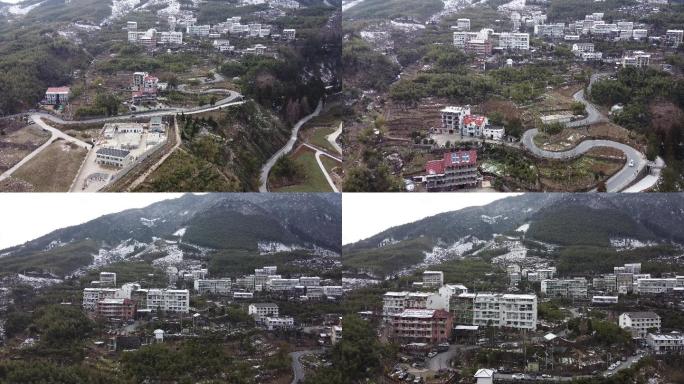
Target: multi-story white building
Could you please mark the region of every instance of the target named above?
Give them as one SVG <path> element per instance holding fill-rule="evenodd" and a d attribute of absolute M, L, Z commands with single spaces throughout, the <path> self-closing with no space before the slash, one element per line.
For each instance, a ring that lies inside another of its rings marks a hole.
<path fill-rule="evenodd" d="M 636 51 L 629 55 L 624 55 L 622 59 L 621 63 L 624 68 L 629 67 L 635 67 L 639 68 L 646 67 L 650 64 L 651 55 L 646 53 L 642 51 Z"/>
<path fill-rule="evenodd" d="M 648 36 L 648 30 L 646 29 L 634 29 L 632 32 L 632 38 L 635 40 L 639 40 L 646 39 Z"/>
<path fill-rule="evenodd" d="M 666 33 L 665 37 L 665 41 L 667 45 L 673 48 L 677 48 L 683 43 L 684 35 L 684 30 L 667 30 Z"/>
<path fill-rule="evenodd" d="M 507 50 L 529 50 L 530 46 L 530 35 L 527 33 L 517 33 L 501 32 L 503 33 L 493 34 L 493 37 L 497 38 L 495 48 Z"/>
<path fill-rule="evenodd" d="M 99 284 L 101 285 L 116 286 L 116 273 L 112 272 L 100 272 L 99 277 Z"/>
<path fill-rule="evenodd" d="M 267 317 L 271 317 L 275 318 L 279 317 L 279 308 L 277 304 L 273 303 L 253 303 L 248 306 L 248 314 L 254 318 L 255 322 L 260 323 Z"/>
<path fill-rule="evenodd" d="M 601 291 L 609 293 L 617 291 L 616 284 L 616 277 L 613 273 L 600 276 L 594 277 L 592 281 L 592 286 L 594 290 Z"/>
<path fill-rule="evenodd" d="M 554 38 L 563 38 L 565 30 L 565 23 L 556 23 L 554 24 L 545 24 L 535 25 L 534 34 L 538 36 Z M 529 35 L 528 37 L 528 44 L 529 42 Z"/>
<path fill-rule="evenodd" d="M 587 281 L 583 276 L 571 279 L 550 279 L 541 281 L 541 294 L 552 297 L 581 298 L 587 298 Z"/>
<path fill-rule="evenodd" d="M 283 38 L 288 41 L 291 41 L 296 39 L 296 29 L 283 29 Z"/>
<path fill-rule="evenodd" d="M 680 333 L 670 333 L 666 334 L 660 333 L 649 333 L 646 338 L 647 345 L 657 354 L 672 353 L 680 353 L 684 352 L 684 334 Z"/>
<path fill-rule="evenodd" d="M 204 294 L 209 293 L 221 295 L 229 294 L 231 291 L 232 281 L 228 278 L 224 279 L 198 279 L 194 280 L 194 290 L 200 294 Z"/>
<path fill-rule="evenodd" d="M 147 309 L 154 310 L 158 309 L 169 312 L 174 312 L 185 313 L 189 312 L 189 307 L 190 295 L 188 289 L 183 289 L 179 290 L 175 289 L 149 289 L 147 292 Z"/>
<path fill-rule="evenodd" d="M 444 283 L 444 276 L 442 271 L 433 271 L 425 270 L 422 275 L 423 281 L 423 285 L 427 287 L 435 287 L 440 288 Z"/>
<path fill-rule="evenodd" d="M 208 37 L 210 33 L 211 27 L 210 25 L 188 25 L 186 28 L 186 32 L 188 35 L 202 37 Z"/>
<path fill-rule="evenodd" d="M 677 278 L 641 278 L 637 280 L 637 284 L 636 290 L 638 294 L 661 294 L 665 293 L 670 292 L 677 286 Z M 684 279 L 684 276 L 681 277 Z"/>
<path fill-rule="evenodd" d="M 471 27 L 471 20 L 467 18 L 458 18 L 457 21 L 456 28 L 460 31 L 470 31 Z"/>
<path fill-rule="evenodd" d="M 470 106 L 459 107 L 453 106 L 448 106 L 441 110 L 442 125 L 442 129 L 452 133 L 460 130 L 463 125 L 463 121 L 465 117 L 471 115 L 471 111 Z"/>
<path fill-rule="evenodd" d="M 172 31 L 168 32 L 161 32 L 159 35 L 159 42 L 163 44 L 180 45 L 184 44 L 183 43 L 183 32 L 177 32 Z"/>
<path fill-rule="evenodd" d="M 87 311 L 95 311 L 97 307 L 97 302 L 107 299 L 114 299 L 117 295 L 118 289 L 114 288 L 85 288 L 83 291 L 83 300 L 82 304 L 83 308 Z"/>
<path fill-rule="evenodd" d="M 653 312 L 624 312 L 619 317 L 619 327 L 632 333 L 633 338 L 644 338 L 647 334 L 653 330 L 660 331 L 661 324 L 661 320 L 659 315 Z"/>
<path fill-rule="evenodd" d="M 541 281 L 547 279 L 551 279 L 555 276 L 556 270 L 554 266 L 550 268 L 524 269 L 522 271 L 522 275 L 529 281 L 534 282 Z"/>
<path fill-rule="evenodd" d="M 304 287 L 315 286 L 319 286 L 320 284 L 320 277 L 307 277 L 303 276 L 299 278 L 299 285 L 306 286 Z"/>
<path fill-rule="evenodd" d="M 232 297 L 233 295 L 233 299 L 238 300 L 240 300 L 253 299 L 254 295 L 253 292 L 233 292 Z"/>
<path fill-rule="evenodd" d="M 592 299 L 592 304 L 595 305 L 604 305 L 617 304 L 618 302 L 618 296 L 593 296 Z"/>
<path fill-rule="evenodd" d="M 255 290 L 255 276 L 253 275 L 247 275 L 249 276 L 245 276 L 237 278 L 236 277 L 235 284 L 238 289 L 244 289 L 251 292 Z"/>
<path fill-rule="evenodd" d="M 291 279 L 275 278 L 267 280 L 266 285 L 268 291 L 280 292 L 294 290 L 296 286 L 300 284 L 298 279 Z"/>
<path fill-rule="evenodd" d="M 595 47 L 594 43 L 575 43 L 572 48 L 572 52 L 577 56 L 581 54 L 581 53 L 594 52 L 595 48 Z"/>
<path fill-rule="evenodd" d="M 449 308 L 456 315 L 456 324 L 463 324 L 483 326 L 506 327 L 520 329 L 536 330 L 537 321 L 537 296 L 530 294 L 519 294 L 465 293 L 453 298 Z"/>
<path fill-rule="evenodd" d="M 322 286 L 324 295 L 328 297 L 340 297 L 344 294 L 343 288 L 342 286 Z"/>
<path fill-rule="evenodd" d="M 277 317 L 266 316 L 263 321 L 264 326 L 270 331 L 280 329 L 289 329 L 294 327 L 294 319 L 291 317 Z"/>
<path fill-rule="evenodd" d="M 385 320 L 389 320 L 390 317 L 398 313 L 400 313 L 406 308 L 407 298 L 409 292 L 388 292 L 383 295 L 383 311 L 382 315 Z"/>

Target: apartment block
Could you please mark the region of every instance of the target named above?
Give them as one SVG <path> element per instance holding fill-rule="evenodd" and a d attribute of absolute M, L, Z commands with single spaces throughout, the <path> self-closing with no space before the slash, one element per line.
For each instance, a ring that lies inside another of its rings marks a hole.
<path fill-rule="evenodd" d="M 157 310 L 157 309 L 169 312 L 185 313 L 189 312 L 189 302 L 190 295 L 188 289 L 183 289 L 179 290 L 175 289 L 149 289 L 147 292 L 147 309 L 153 310 Z"/>
<path fill-rule="evenodd" d="M 83 300 L 82 304 L 83 308 L 87 311 L 95 311 L 97 307 L 97 302 L 107 299 L 112 299 L 116 297 L 118 289 L 114 288 L 85 288 L 83 291 Z"/>
<path fill-rule="evenodd" d="M 659 315 L 653 312 L 624 312 L 619 317 L 619 327 L 632 333 L 633 338 L 645 338 L 647 334 L 653 330 L 660 331 L 661 324 L 661 320 Z"/>
<path fill-rule="evenodd" d="M 656 354 L 675 353 L 680 353 L 684 352 L 684 334 L 678 333 L 670 333 L 666 334 L 660 333 L 649 333 L 646 338 L 646 343 Z"/>
<path fill-rule="evenodd" d="M 116 286 L 116 273 L 112 272 L 100 272 L 99 277 L 99 284 L 101 285 L 112 286 Z"/>
<path fill-rule="evenodd" d="M 683 43 L 684 35 L 684 30 L 667 30 L 666 33 L 665 37 L 665 41 L 668 46 L 673 48 L 677 48 Z"/>
<path fill-rule="evenodd" d="M 438 288 L 444 285 L 444 276 L 442 271 L 424 271 L 422 275 L 423 282 L 424 286 L 429 287 L 434 287 Z"/>
<path fill-rule="evenodd" d="M 248 306 L 248 314 L 254 318 L 255 322 L 262 323 L 265 318 L 270 317 L 275 318 L 279 317 L 279 308 L 277 304 L 273 303 L 253 303 Z"/>
<path fill-rule="evenodd" d="M 453 317 L 448 311 L 442 310 L 420 309 L 407 309 L 391 317 L 391 337 L 398 342 L 405 344 L 408 343 L 417 343 L 438 344 L 448 341 L 451 335 L 453 327 Z"/>
<path fill-rule="evenodd" d="M 542 280 L 541 285 L 541 294 L 552 297 L 577 298 L 586 298 L 588 288 L 587 280 L 582 277 L 569 279 L 556 279 Z"/>
<path fill-rule="evenodd" d="M 650 63 L 651 55 L 646 53 L 642 51 L 636 51 L 631 54 L 627 54 L 622 57 L 621 63 L 624 68 L 629 67 L 633 67 L 640 68 L 647 67 Z"/>
<path fill-rule="evenodd" d="M 273 317 L 267 316 L 269 317 L 264 318 L 263 323 L 266 328 L 270 331 L 281 329 L 290 329 L 294 327 L 294 319 L 291 317 Z"/>
<path fill-rule="evenodd" d="M 456 324 L 503 327 L 535 330 L 537 323 L 537 295 L 520 294 L 467 293 L 452 297 L 449 308 L 455 317 Z"/>
<path fill-rule="evenodd" d="M 194 290 L 200 294 L 204 294 L 208 293 L 220 295 L 225 295 L 231 292 L 232 283 L 231 279 L 198 279 L 194 280 Z"/>
<path fill-rule="evenodd" d="M 678 283 L 678 279 L 684 281 L 684 276 L 680 276 L 676 278 L 641 278 L 637 280 L 636 285 L 636 290 L 638 294 L 661 294 L 665 293 L 670 292 L 676 287 Z"/>
<path fill-rule="evenodd" d="M 527 33 L 515 33 L 504 32 L 492 35 L 497 38 L 495 48 L 499 49 L 510 50 L 529 50 L 530 46 L 530 35 Z"/>
<path fill-rule="evenodd" d="M 553 38 L 563 38 L 565 30 L 565 23 L 557 23 L 555 24 L 546 24 L 536 25 L 534 29 L 534 34 L 537 36 Z"/>

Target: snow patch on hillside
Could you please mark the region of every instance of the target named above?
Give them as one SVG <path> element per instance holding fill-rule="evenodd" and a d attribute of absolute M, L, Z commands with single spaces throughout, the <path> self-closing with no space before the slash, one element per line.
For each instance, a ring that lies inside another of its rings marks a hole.
<path fill-rule="evenodd" d="M 144 226 L 150 227 L 150 228 L 155 226 L 156 225 L 156 221 L 160 219 L 158 218 L 152 219 L 142 218 L 141 216 L 140 221 Z"/>
<path fill-rule="evenodd" d="M 63 281 L 62 279 L 50 278 L 39 277 L 29 276 L 22 274 L 18 274 L 17 276 L 19 280 L 23 283 L 31 286 L 34 288 L 40 288 L 56 284 L 62 283 Z"/>
<path fill-rule="evenodd" d="M 378 245 L 378 248 L 380 248 L 398 243 L 400 241 L 395 240 L 394 238 L 390 237 L 391 238 L 386 238 L 381 241 Z"/>
<path fill-rule="evenodd" d="M 30 12 L 32 10 L 43 4 L 45 2 L 40 2 L 35 4 L 24 7 L 20 5 L 14 5 L 7 8 L 7 10 L 8 14 L 15 15 L 23 16 Z"/>
<path fill-rule="evenodd" d="M 530 224 L 528 223 L 522 225 L 516 229 L 516 232 L 520 232 L 525 233 L 529 230 Z"/>
<path fill-rule="evenodd" d="M 485 215 L 481 215 L 481 220 L 486 223 L 491 224 L 495 224 L 497 223 L 499 219 L 503 218 L 502 215 L 493 216 L 493 217 Z"/>
<path fill-rule="evenodd" d="M 44 251 L 47 251 L 55 248 L 64 246 L 70 244 L 67 242 L 63 242 L 60 240 L 52 240 L 44 249 Z"/>
<path fill-rule="evenodd" d="M 173 236 L 183 237 L 185 235 L 187 228 L 188 227 L 184 227 L 177 230 L 177 231 L 173 233 Z"/>
<path fill-rule="evenodd" d="M 485 242 L 473 236 L 468 236 L 446 247 L 440 246 L 436 246 L 430 251 L 425 251 L 424 253 L 425 257 L 422 265 L 428 266 L 441 263 L 450 259 L 463 256 L 467 252 L 473 249 L 474 246 Z"/>
<path fill-rule="evenodd" d="M 134 9 L 140 4 L 140 0 L 112 0 L 112 15 L 107 19 L 112 20 L 120 18 L 126 15 Z"/>
<path fill-rule="evenodd" d="M 492 263 L 498 264 L 503 263 L 521 262 L 526 259 L 527 255 L 527 247 L 519 241 L 505 241 L 497 246 L 508 248 L 508 252 L 502 255 L 496 257 L 492 259 Z"/>
<path fill-rule="evenodd" d="M 301 250 L 305 248 L 297 245 L 288 245 L 278 242 L 268 242 L 262 241 L 257 243 L 258 250 L 260 255 L 265 255 L 278 253 L 285 252 L 291 252 L 297 250 Z"/>
<path fill-rule="evenodd" d="M 124 260 L 135 252 L 137 248 L 145 247 L 147 244 L 132 239 L 128 239 L 111 249 L 105 249 L 103 248 L 99 249 L 98 254 L 94 256 L 94 262 L 88 267 L 91 269 L 107 265 L 116 262 Z"/>
<path fill-rule="evenodd" d="M 611 246 L 619 251 L 636 249 L 658 245 L 657 242 L 648 241 L 644 242 L 637 239 L 627 238 L 611 238 L 610 241 Z"/>

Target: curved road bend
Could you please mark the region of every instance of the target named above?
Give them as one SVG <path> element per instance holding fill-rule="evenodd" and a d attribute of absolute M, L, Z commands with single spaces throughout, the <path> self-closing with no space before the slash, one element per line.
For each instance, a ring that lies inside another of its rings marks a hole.
<path fill-rule="evenodd" d="M 47 124 L 43 119 L 65 125 L 74 125 L 94 123 L 102 123 L 120 120 L 127 120 L 132 118 L 174 115 L 178 113 L 191 114 L 203 113 L 235 105 L 243 104 L 245 101 L 235 101 L 242 98 L 242 95 L 234 91 L 223 89 L 215 89 L 216 93 L 228 93 L 227 97 L 218 101 L 214 106 L 206 106 L 194 108 L 177 108 L 133 114 L 120 115 L 111 117 L 82 120 L 63 120 L 62 118 L 46 113 L 21 114 L 24 115 L 29 115 L 32 120 L 43 129 L 49 132 L 51 136 L 46 142 L 25 157 L 11 168 L 0 175 L 0 180 L 4 180 L 13 174 L 16 170 L 36 156 L 57 139 L 61 139 L 73 143 L 86 149 L 89 150 L 93 147 L 87 143 L 68 135 L 61 131 Z"/>
<path fill-rule="evenodd" d="M 307 116 L 306 116 L 296 123 L 292 130 L 291 136 L 286 145 L 276 152 L 264 165 L 261 170 L 259 192 L 268 192 L 267 183 L 269 172 L 279 158 L 289 153 L 293 149 L 294 145 L 298 138 L 298 133 L 301 127 L 310 120 L 320 114 L 323 104 L 322 99 L 313 113 Z"/>
<path fill-rule="evenodd" d="M 300 358 L 305 355 L 323 353 L 325 349 L 319 349 L 315 350 L 306 350 L 289 353 L 292 359 L 293 379 L 292 384 L 297 384 L 303 382 L 305 375 L 305 371 L 303 366 L 301 363 Z"/>
<path fill-rule="evenodd" d="M 643 168 L 647 166 L 647 161 L 644 155 L 639 151 L 634 148 L 624 144 L 607 140 L 587 140 L 583 141 L 573 148 L 567 151 L 560 152 L 548 151 L 540 149 L 534 142 L 533 138 L 538 132 L 537 128 L 525 132 L 521 141 L 525 148 L 536 156 L 544 158 L 563 160 L 570 160 L 578 157 L 582 155 L 593 148 L 606 147 L 613 148 L 619 150 L 625 154 L 627 158 L 626 163 L 623 168 L 606 181 L 607 192 L 620 192 L 635 180 Z M 630 167 L 629 163 L 633 161 L 634 166 Z"/>
<path fill-rule="evenodd" d="M 343 128 L 343 122 L 340 122 L 338 129 L 331 134 L 326 136 L 326 138 L 330 144 L 334 147 L 338 154 L 342 155 L 343 153 L 342 149 L 338 142 L 337 141 L 338 137 L 341 135 Z"/>

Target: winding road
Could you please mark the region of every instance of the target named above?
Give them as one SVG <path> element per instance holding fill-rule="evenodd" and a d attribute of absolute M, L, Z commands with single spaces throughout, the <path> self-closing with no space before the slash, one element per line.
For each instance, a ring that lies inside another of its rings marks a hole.
<path fill-rule="evenodd" d="M 316 350 L 305 350 L 301 351 L 293 352 L 289 354 L 292 360 L 293 377 L 292 384 L 297 384 L 304 381 L 305 371 L 300 359 L 303 355 L 323 353 L 325 349 L 318 349 Z"/>
<path fill-rule="evenodd" d="M 192 108 L 175 108 L 137 113 L 133 113 L 101 118 L 88 119 L 82 120 L 63 120 L 62 118 L 46 113 L 27 113 L 16 116 L 24 116 L 29 115 L 31 119 L 43 129 L 49 132 L 52 136 L 46 142 L 28 155 L 12 167 L 0 175 L 0 181 L 9 177 L 22 166 L 40 153 L 53 142 L 58 139 L 62 139 L 87 149 L 90 150 L 92 145 L 68 135 L 58 129 L 51 126 L 44 121 L 47 120 L 63 125 L 76 125 L 100 123 L 144 117 L 163 116 L 175 115 L 181 113 L 189 115 L 213 111 L 235 105 L 239 105 L 244 103 L 243 96 L 237 92 L 226 89 L 215 89 L 207 91 L 203 91 L 199 93 L 222 93 L 228 95 L 224 98 L 219 100 L 213 105 L 203 106 Z"/>
<path fill-rule="evenodd" d="M 298 133 L 302 126 L 312 119 L 320 114 L 324 103 L 321 100 L 312 114 L 306 116 L 295 124 L 292 130 L 290 138 L 287 143 L 270 158 L 262 168 L 260 176 L 260 181 L 259 192 L 265 193 L 268 192 L 267 182 L 270 171 L 280 157 L 287 155 L 293 148 L 298 138 Z"/>
<path fill-rule="evenodd" d="M 626 188 L 637 179 L 638 175 L 646 166 L 648 162 L 644 155 L 639 151 L 634 148 L 624 144 L 607 140 L 587 140 L 583 141 L 573 148 L 567 151 L 558 152 L 542 150 L 535 144 L 533 139 L 538 133 L 538 129 L 533 129 L 525 132 L 522 139 L 523 146 L 530 152 L 536 156 L 549 159 L 564 160 L 570 160 L 578 157 L 595 148 L 604 147 L 613 148 L 619 150 L 625 154 L 627 158 L 626 165 L 606 182 L 606 187 L 608 192 L 619 192 Z"/>
<path fill-rule="evenodd" d="M 618 142 L 607 140 L 586 140 L 581 142 L 575 147 L 567 151 L 560 152 L 543 150 L 535 144 L 534 138 L 539 132 L 536 128 L 525 132 L 521 140 L 522 147 L 537 157 L 560 160 L 572 160 L 595 148 L 606 147 L 616 149 L 624 153 L 627 159 L 624 167 L 606 181 L 607 192 L 621 192 L 629 188 L 629 192 L 640 192 L 651 188 L 657 183 L 660 171 L 665 165 L 662 159 L 658 158 L 654 164 L 650 164 L 643 153 L 632 147 Z M 587 117 L 567 124 L 568 127 L 576 128 L 610 121 L 607 117 L 601 113 L 597 107 L 586 99 L 584 90 L 580 90 L 573 95 L 574 99 L 586 105 Z M 605 73 L 591 75 L 589 91 L 594 82 L 609 75 Z M 649 165 L 655 170 L 655 174 L 650 174 L 639 180 L 643 170 Z M 631 187 L 628 186 L 640 180 Z"/>

